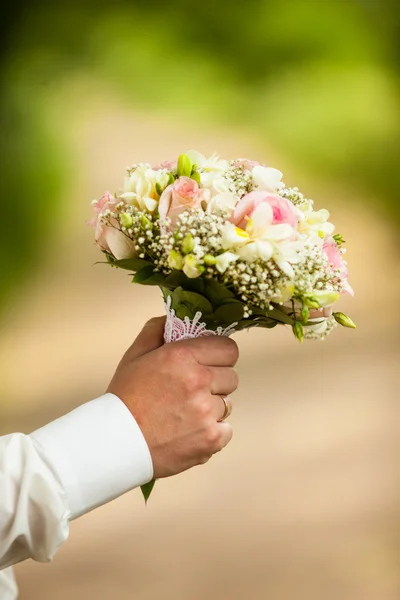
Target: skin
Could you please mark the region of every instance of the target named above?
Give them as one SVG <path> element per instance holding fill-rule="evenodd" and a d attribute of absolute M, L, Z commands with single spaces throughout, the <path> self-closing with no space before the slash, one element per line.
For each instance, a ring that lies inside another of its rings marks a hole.
<path fill-rule="evenodd" d="M 154 318 L 149 321 L 123 357 L 107 390 L 120 398 L 125 404 L 138 423 L 150 449 L 156 479 L 171 476 L 208 461 L 214 454 L 222 450 L 232 438 L 232 427 L 226 422 L 217 422 L 224 414 L 225 406 L 221 396 L 226 397 L 235 391 L 238 385 L 238 378 L 234 367 L 238 359 L 238 348 L 234 341 L 226 337 L 216 336 L 186 340 L 164 345 L 163 340 L 165 318 Z M 228 398 L 229 414 L 232 408 L 231 400 Z"/>

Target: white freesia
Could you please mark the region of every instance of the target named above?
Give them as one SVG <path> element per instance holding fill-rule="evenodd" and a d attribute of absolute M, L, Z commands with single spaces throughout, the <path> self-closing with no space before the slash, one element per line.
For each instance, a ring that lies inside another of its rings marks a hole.
<path fill-rule="evenodd" d="M 207 206 L 207 213 L 214 213 L 218 211 L 226 211 L 229 215 L 232 214 L 239 200 L 238 196 L 230 192 L 226 192 L 224 193 L 218 194 L 212 197 Z"/>
<path fill-rule="evenodd" d="M 255 166 L 252 171 L 253 182 L 256 189 L 262 191 L 266 191 L 275 193 L 281 189 L 284 185 L 281 180 L 283 174 L 278 170 L 274 168 L 259 166 Z"/>
<path fill-rule="evenodd" d="M 220 158 L 215 152 L 208 160 L 204 155 L 191 149 L 187 154 L 189 157 L 192 163 L 196 165 L 199 172 L 202 187 L 210 189 L 214 193 L 220 194 L 229 192 L 229 181 L 224 176 L 224 174 L 229 167 L 229 161 Z"/>
<path fill-rule="evenodd" d="M 268 260 L 273 257 L 278 266 L 291 278 L 294 274 L 290 263 L 298 262 L 299 258 L 297 251 L 303 244 L 293 240 L 294 230 L 289 224 L 273 224 L 273 211 L 267 203 L 262 203 L 255 210 L 249 220 L 245 231 L 237 227 L 231 223 L 227 223 L 222 230 L 222 244 L 225 249 L 234 249 L 241 259 L 251 263 L 258 259 Z"/>
<path fill-rule="evenodd" d="M 327 320 L 325 317 L 321 322 L 321 318 L 318 318 L 314 319 L 309 319 L 308 324 L 306 327 L 306 329 L 311 331 L 316 334 L 320 335 L 324 334 L 327 328 Z"/>
<path fill-rule="evenodd" d="M 128 204 L 133 205 L 142 210 L 147 210 L 154 213 L 158 205 L 158 194 L 156 188 L 157 182 L 163 190 L 168 184 L 169 175 L 165 172 L 160 170 L 156 171 L 149 167 L 143 166 L 135 169 L 130 176 L 125 179 L 124 193 L 119 196 Z"/>
<path fill-rule="evenodd" d="M 299 213 L 300 217 L 299 226 L 299 232 L 308 235 L 317 234 L 321 237 L 324 237 L 333 233 L 335 228 L 333 224 L 328 221 L 330 214 L 328 210 L 324 209 L 316 211 L 313 210 L 313 202 L 310 201 L 304 204 L 299 207 Z"/>
<path fill-rule="evenodd" d="M 224 273 L 230 264 L 237 261 L 239 257 L 238 255 L 231 252 L 224 252 L 224 253 L 217 256 L 216 259 L 216 267 L 217 269 L 220 273 Z"/>

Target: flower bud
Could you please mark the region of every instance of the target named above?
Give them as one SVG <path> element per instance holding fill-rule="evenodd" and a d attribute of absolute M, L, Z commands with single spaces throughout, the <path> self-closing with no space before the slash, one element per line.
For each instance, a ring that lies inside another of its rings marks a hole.
<path fill-rule="evenodd" d="M 189 156 L 185 154 L 181 154 L 178 159 L 177 172 L 179 177 L 184 176 L 190 177 L 192 169 L 192 164 L 190 159 Z"/>
<path fill-rule="evenodd" d="M 205 264 L 209 266 L 211 266 L 217 264 L 217 258 L 213 256 L 210 254 L 206 254 L 203 259 Z"/>
<path fill-rule="evenodd" d="M 310 313 L 309 309 L 306 304 L 304 304 L 301 310 L 301 315 L 302 323 L 305 324 L 307 323 L 310 315 Z"/>
<path fill-rule="evenodd" d="M 194 248 L 194 239 L 192 235 L 193 234 L 188 233 L 183 239 L 181 245 L 182 252 L 185 254 L 188 254 L 192 252 Z"/>
<path fill-rule="evenodd" d="M 305 301 L 308 307 L 313 309 L 317 309 L 321 307 L 320 306 L 318 300 L 313 296 L 311 296 L 307 298 L 306 297 Z"/>
<path fill-rule="evenodd" d="M 132 216 L 130 214 L 126 213 L 121 213 L 120 215 L 120 219 L 121 225 L 127 229 L 128 229 L 132 226 L 133 222 Z"/>
<path fill-rule="evenodd" d="M 193 171 L 190 177 L 197 182 L 197 183 L 199 186 L 201 182 L 200 177 L 200 173 L 197 171 Z"/>
<path fill-rule="evenodd" d="M 341 312 L 334 312 L 333 315 L 337 323 L 345 327 L 352 328 L 356 328 L 355 324 L 350 317 L 345 314 Z"/>
<path fill-rule="evenodd" d="M 295 322 L 292 327 L 292 330 L 296 338 L 302 343 L 304 338 L 303 327 L 300 321 L 295 321 Z"/>
<path fill-rule="evenodd" d="M 196 278 L 200 276 L 205 270 L 205 266 L 197 264 L 197 258 L 193 254 L 189 254 L 185 256 L 184 261 L 183 271 L 187 277 L 192 278 Z"/>
<path fill-rule="evenodd" d="M 147 217 L 144 215 L 142 215 L 141 220 L 141 225 L 146 229 L 152 229 L 153 227 L 152 221 Z"/>
<path fill-rule="evenodd" d="M 177 251 L 176 250 L 172 250 L 169 254 L 168 259 L 168 264 L 171 269 L 182 270 L 184 264 L 184 260 L 182 255 Z"/>

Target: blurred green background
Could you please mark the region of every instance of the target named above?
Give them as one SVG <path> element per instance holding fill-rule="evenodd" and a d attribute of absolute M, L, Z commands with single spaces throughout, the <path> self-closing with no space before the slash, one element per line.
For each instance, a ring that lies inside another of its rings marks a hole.
<path fill-rule="evenodd" d="M 360 193 L 391 221 L 400 218 L 397 185 L 399 146 L 399 8 L 396 0 L 301 0 L 229 2 L 173 0 L 166 5 L 162 0 L 94 1 L 23 2 L 19 0 L 9 5 L 0 25 L 2 30 L 0 126 L 2 134 L 1 185 L 2 209 L 0 244 L 1 292 L 3 301 L 16 282 L 35 266 L 46 226 L 60 210 L 62 185 L 74 172 L 74 157 L 67 145 L 66 133 L 78 106 L 85 102 L 93 102 L 93 86 L 100 85 L 122 96 L 131 107 L 160 112 L 197 124 L 224 122 L 252 132 L 265 145 L 272 146 L 301 170 L 341 182 L 358 197 Z"/>
<path fill-rule="evenodd" d="M 283 170 L 285 184 L 296 185 L 320 207 L 327 207 L 348 244 L 349 271 L 356 298 L 343 298 L 340 308 L 356 319 L 358 330 L 338 330 L 324 343 L 298 345 L 284 328 L 238 335 L 240 385 L 232 418 L 235 434 L 231 447 L 204 467 L 161 483 L 145 512 L 139 494 L 134 492 L 73 523 L 71 538 L 49 567 L 27 562 L 17 568 L 22 600 L 118 599 L 161 600 L 398 600 L 400 593 L 399 568 L 398 389 L 399 333 L 398 202 L 399 114 L 399 9 L 397 0 L 251 0 L 227 3 L 211 1 L 59 1 L 14 0 L 2 15 L 0 63 L 1 198 L 0 243 L 0 432 L 29 431 L 103 392 L 118 361 L 146 319 L 163 311 L 157 290 L 130 286 L 122 273 L 92 264 L 100 257 L 87 226 L 91 199 L 122 185 L 125 166 L 138 161 L 161 162 L 193 147 L 207 155 L 215 151 L 227 158 L 247 156 Z"/>

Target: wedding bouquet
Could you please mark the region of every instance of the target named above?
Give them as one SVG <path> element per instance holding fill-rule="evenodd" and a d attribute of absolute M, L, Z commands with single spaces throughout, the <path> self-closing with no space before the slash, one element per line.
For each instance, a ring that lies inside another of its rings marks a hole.
<path fill-rule="evenodd" d="M 285 187 L 280 171 L 247 159 L 223 160 L 214 155 L 207 159 L 198 152 L 192 151 L 179 156 L 178 161 L 168 161 L 153 167 L 142 162 L 128 167 L 123 189 L 117 194 L 106 193 L 100 200 L 93 200 L 95 239 L 110 265 L 131 271 L 134 283 L 160 286 L 168 312 L 164 339 L 168 342 L 203 335 L 229 335 L 234 331 L 255 327 L 273 328 L 278 325 L 290 326 L 297 339 L 324 339 L 337 324 L 354 329 L 354 322 L 342 312 L 333 312 L 332 307 L 343 293 L 354 294 L 349 284 L 343 237 L 335 233 L 327 209 L 314 210 L 314 202 L 306 197 L 296 188 Z"/>

